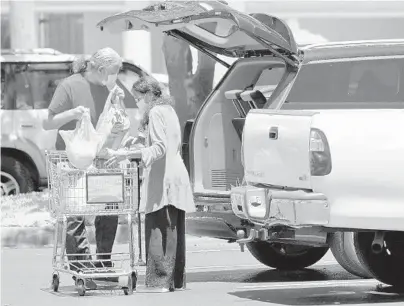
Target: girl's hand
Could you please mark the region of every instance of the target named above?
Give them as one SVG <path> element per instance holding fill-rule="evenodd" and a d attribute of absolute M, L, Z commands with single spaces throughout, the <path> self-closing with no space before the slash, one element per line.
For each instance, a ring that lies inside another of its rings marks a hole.
<path fill-rule="evenodd" d="M 112 156 L 106 161 L 105 165 L 106 167 L 110 167 L 114 166 L 123 161 L 127 159 L 128 152 L 129 151 L 120 149 L 115 151 L 116 150 L 107 149 L 108 156 Z"/>
<path fill-rule="evenodd" d="M 113 88 L 112 101 L 116 103 L 120 100 L 122 101 L 124 99 L 125 95 L 123 90 L 117 85 Z"/>
<path fill-rule="evenodd" d="M 133 146 L 137 149 L 143 148 L 145 147 L 144 143 L 144 139 L 140 137 L 131 137 L 124 143 L 124 147 L 129 148 Z"/>
<path fill-rule="evenodd" d="M 137 138 L 136 138 L 132 136 L 130 136 L 125 142 L 123 145 L 125 148 L 129 148 L 130 147 L 136 143 Z"/>

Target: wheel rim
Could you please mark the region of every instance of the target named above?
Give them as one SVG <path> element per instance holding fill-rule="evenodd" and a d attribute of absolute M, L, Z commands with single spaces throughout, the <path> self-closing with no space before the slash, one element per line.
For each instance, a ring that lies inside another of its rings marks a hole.
<path fill-rule="evenodd" d="M 1 195 L 3 196 L 16 195 L 20 193 L 20 189 L 19 185 L 17 181 L 13 176 L 8 173 L 1 171 Z"/>

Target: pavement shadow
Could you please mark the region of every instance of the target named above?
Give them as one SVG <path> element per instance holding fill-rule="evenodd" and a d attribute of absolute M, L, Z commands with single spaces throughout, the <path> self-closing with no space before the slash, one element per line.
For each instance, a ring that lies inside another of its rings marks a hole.
<path fill-rule="evenodd" d="M 332 287 L 302 288 L 288 289 L 290 288 L 242 291 L 234 292 L 228 294 L 241 298 L 256 301 L 284 305 L 296 306 L 327 305 L 341 305 L 364 304 L 370 303 L 375 304 L 381 303 L 404 302 L 404 290 L 398 290 L 391 287 L 381 288 L 377 286 L 360 286 L 356 285 L 348 286 L 339 286 L 337 285 Z"/>
<path fill-rule="evenodd" d="M 215 271 L 197 272 L 187 272 L 187 283 L 212 282 L 246 283 L 257 283 L 280 282 L 295 282 L 316 281 L 339 280 L 345 280 L 360 279 L 337 266 L 330 266 L 322 269 L 306 269 L 290 271 L 281 271 L 273 269 L 266 270 L 260 269 L 250 269 L 228 270 Z"/>

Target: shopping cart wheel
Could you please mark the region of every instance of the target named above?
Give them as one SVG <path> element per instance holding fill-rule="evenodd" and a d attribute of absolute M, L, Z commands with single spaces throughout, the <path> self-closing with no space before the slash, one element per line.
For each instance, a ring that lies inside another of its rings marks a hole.
<path fill-rule="evenodd" d="M 136 290 L 137 282 L 137 272 L 132 272 L 131 276 L 132 280 L 132 289 L 135 290 Z"/>
<path fill-rule="evenodd" d="M 131 275 L 130 277 L 129 275 L 128 280 L 127 286 L 126 286 L 122 288 L 125 295 L 131 295 L 133 292 L 133 280 Z"/>
<path fill-rule="evenodd" d="M 78 292 L 79 296 L 84 296 L 86 291 L 84 281 L 83 279 L 78 279 L 76 282 L 76 288 Z"/>
<path fill-rule="evenodd" d="M 54 292 L 57 292 L 58 290 L 60 281 L 58 273 L 54 273 L 52 276 L 52 288 Z"/>

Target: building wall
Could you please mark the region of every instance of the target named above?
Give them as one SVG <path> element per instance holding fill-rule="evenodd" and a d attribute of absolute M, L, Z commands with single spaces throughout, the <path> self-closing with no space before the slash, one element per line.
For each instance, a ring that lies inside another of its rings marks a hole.
<path fill-rule="evenodd" d="M 328 19 L 304 18 L 300 18 L 299 21 L 301 27 L 315 33 L 321 34 L 329 40 L 331 41 L 362 40 L 389 39 L 404 39 L 404 18 L 394 18 L 386 17 L 384 18 L 363 18 L 359 19 L 351 18 L 332 18 Z"/>
<path fill-rule="evenodd" d="M 63 13 L 40 13 L 39 41 L 38 46 L 52 48 L 65 53 L 79 54 L 84 52 L 83 27 L 83 14 L 77 13 L 61 14 Z"/>
<path fill-rule="evenodd" d="M 97 1 L 35 0 L 35 8 L 32 12 L 38 20 L 42 16 L 65 16 L 65 21 L 51 19 L 55 22 L 59 22 L 58 26 L 44 34 L 43 27 L 39 29 L 37 45 L 31 47 L 52 47 L 67 52 L 75 52 L 91 53 L 102 47 L 111 46 L 124 56 L 129 57 L 153 72 L 158 73 L 165 73 L 166 71 L 162 47 L 163 38 L 157 34 L 150 36 L 144 33 L 111 34 L 106 31 L 102 32 L 95 26 L 97 22 L 107 16 L 117 12 L 132 9 L 139 9 L 154 1 L 111 0 Z M 355 1 L 293 0 L 243 1 L 235 1 L 229 0 L 230 4 L 236 8 L 248 12 L 265 12 L 279 17 L 288 21 L 298 21 L 299 27 L 314 34 L 318 34 L 330 41 L 335 41 L 365 39 L 382 39 L 403 38 L 402 30 L 404 25 L 404 1 Z M 9 0 L 1 0 L 1 15 L 9 18 Z M 6 30 L 3 25 L 2 30 L 2 46 L 9 45 Z M 81 15 L 81 24 L 67 26 L 62 25 L 79 19 L 72 17 Z"/>
<path fill-rule="evenodd" d="M 104 18 L 116 12 L 107 13 L 109 12 L 86 12 L 83 19 L 84 43 L 84 52 L 90 54 L 94 53 L 97 50 L 104 47 L 110 47 L 117 51 L 121 55 L 123 51 L 123 38 L 122 34 L 113 34 L 106 31 L 100 31 L 100 29 L 96 27 L 96 24 Z"/>

